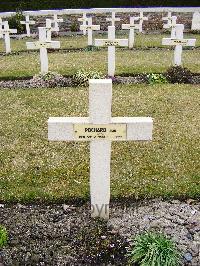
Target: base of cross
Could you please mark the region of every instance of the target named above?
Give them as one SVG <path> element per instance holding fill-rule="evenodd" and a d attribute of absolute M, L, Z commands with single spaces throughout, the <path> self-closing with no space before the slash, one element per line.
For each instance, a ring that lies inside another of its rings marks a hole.
<path fill-rule="evenodd" d="M 105 219 L 109 218 L 110 186 L 110 171 L 111 149 L 111 141 L 128 141 L 132 140 L 137 141 L 148 141 L 152 139 L 153 121 L 150 117 L 111 117 L 112 93 L 112 79 L 94 79 L 89 81 L 89 117 L 51 117 L 48 121 L 48 139 L 51 141 L 90 141 L 90 184 L 91 206 L 91 216 Z"/>

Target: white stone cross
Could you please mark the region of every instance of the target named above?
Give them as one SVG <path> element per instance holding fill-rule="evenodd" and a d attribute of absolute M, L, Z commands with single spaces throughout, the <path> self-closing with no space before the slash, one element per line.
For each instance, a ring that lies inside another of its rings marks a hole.
<path fill-rule="evenodd" d="M 24 21 L 20 21 L 21 24 L 25 24 L 26 28 L 26 31 L 27 37 L 30 37 L 30 25 L 34 25 L 35 23 L 35 21 L 31 20 L 30 21 L 29 15 L 26 15 L 26 20 Z"/>
<path fill-rule="evenodd" d="M 0 38 L 3 38 L 3 32 L 2 34 L 3 26 L 3 22 L 1 16 L 0 18 Z"/>
<path fill-rule="evenodd" d="M 83 35 L 86 35 L 87 30 L 86 29 L 84 26 L 86 26 L 88 21 L 88 18 L 85 12 L 84 11 L 83 16 L 82 18 L 78 18 L 78 21 L 82 22 L 83 30 Z"/>
<path fill-rule="evenodd" d="M 115 26 L 108 26 L 108 39 L 95 39 L 95 46 L 101 46 L 108 47 L 108 76 L 114 76 L 115 72 L 115 47 L 118 46 L 128 46 L 128 39 L 115 39 Z"/>
<path fill-rule="evenodd" d="M 196 11 L 197 12 L 194 12 L 192 21 L 192 25 L 191 29 L 194 30 L 200 30 L 200 12 Z"/>
<path fill-rule="evenodd" d="M 84 31 L 86 28 L 86 30 L 88 33 L 88 46 L 92 46 L 93 44 L 93 30 L 100 30 L 100 25 L 92 25 L 92 17 L 89 17 L 88 20 L 88 24 L 86 25 L 82 25 L 80 26 L 80 30 Z"/>
<path fill-rule="evenodd" d="M 63 22 L 63 19 L 62 18 L 58 19 L 57 14 L 54 14 L 54 16 L 52 22 L 54 25 L 53 31 L 59 32 L 57 31 L 59 31 L 59 27 L 58 22 Z"/>
<path fill-rule="evenodd" d="M 135 40 L 134 36 L 135 30 L 139 30 L 139 24 L 135 24 L 135 20 L 137 20 L 140 18 L 138 17 L 130 17 L 130 24 L 122 24 L 122 29 L 127 29 L 125 30 L 129 29 L 129 47 L 130 49 L 133 48 L 134 42 L 134 38 Z"/>
<path fill-rule="evenodd" d="M 112 12 L 112 17 L 110 18 L 106 18 L 106 21 L 110 21 L 112 24 L 112 26 L 115 26 L 115 22 L 120 21 L 120 18 L 116 18 L 115 16 L 115 12 Z"/>
<path fill-rule="evenodd" d="M 89 117 L 50 117 L 48 120 L 48 140 L 53 141 L 90 141 L 90 185 L 91 207 L 91 217 L 100 217 L 105 219 L 109 218 L 110 186 L 110 171 L 111 149 L 111 141 L 148 141 L 152 139 L 153 121 L 151 117 L 112 117 L 111 111 L 112 103 L 112 79 L 89 80 Z"/>
<path fill-rule="evenodd" d="M 46 19 L 46 27 L 45 25 L 46 33 L 46 37 L 48 42 L 52 41 L 51 40 L 51 32 L 54 31 L 52 27 L 52 20 L 50 19 Z"/>
<path fill-rule="evenodd" d="M 143 21 L 148 20 L 148 17 L 144 17 L 143 14 L 143 12 L 140 12 L 139 23 L 139 32 L 143 33 L 141 32 L 144 30 L 142 29 L 143 23 Z"/>
<path fill-rule="evenodd" d="M 39 27 L 39 41 L 35 42 L 26 42 L 27 48 L 28 49 L 34 50 L 39 49 L 40 51 L 40 57 L 41 69 L 41 73 L 47 73 L 48 71 L 48 57 L 47 50 L 48 48 L 59 49 L 60 47 L 60 42 L 58 41 L 48 41 L 46 35 L 46 28 L 42 27 Z"/>
<path fill-rule="evenodd" d="M 174 56 L 174 60 L 173 64 L 178 66 L 181 65 L 182 51 L 182 47 L 185 46 L 195 46 L 196 39 L 184 39 L 183 36 L 184 25 L 182 24 L 177 24 L 175 28 L 175 33 L 176 37 L 175 39 L 167 38 L 163 38 L 162 43 L 162 45 L 168 45 L 175 46 Z"/>
<path fill-rule="evenodd" d="M 162 19 L 163 21 L 167 21 L 167 23 L 163 25 L 163 28 L 167 28 L 166 29 L 171 27 L 171 21 L 172 13 L 170 12 L 169 11 L 167 17 L 163 17 Z"/>
<path fill-rule="evenodd" d="M 5 43 L 6 53 L 10 53 L 11 52 L 10 37 L 10 33 L 17 33 L 17 29 L 10 29 L 9 26 L 8 21 L 4 21 L 3 23 L 2 21 L 3 28 L 1 32 L 5 37 Z"/>

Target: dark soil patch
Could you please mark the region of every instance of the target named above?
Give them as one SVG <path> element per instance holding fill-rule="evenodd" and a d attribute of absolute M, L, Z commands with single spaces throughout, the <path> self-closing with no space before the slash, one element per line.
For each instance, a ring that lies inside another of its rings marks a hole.
<path fill-rule="evenodd" d="M 63 204 L 55 205 L 42 205 L 0 204 L 0 223 L 6 227 L 9 237 L 8 245 L 0 251 L 0 265 L 6 266 L 21 265 L 48 265 L 52 266 L 71 265 L 127 265 L 127 250 L 130 246 L 130 239 L 145 231 L 153 230 L 158 232 L 162 232 L 172 239 L 177 245 L 182 255 L 182 265 L 200 266 L 200 202 L 191 199 L 184 201 L 175 200 L 169 201 L 164 201 L 159 199 L 136 202 L 130 199 L 129 201 L 125 202 L 112 201 L 110 208 L 110 218 L 108 222 L 97 219 L 90 218 L 90 206 L 88 202 L 81 205 L 69 205 Z"/>

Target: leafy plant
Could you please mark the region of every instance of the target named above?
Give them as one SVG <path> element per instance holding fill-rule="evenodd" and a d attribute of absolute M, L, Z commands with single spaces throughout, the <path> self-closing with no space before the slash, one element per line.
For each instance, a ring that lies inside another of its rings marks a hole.
<path fill-rule="evenodd" d="M 181 66 L 172 66 L 167 70 L 166 75 L 167 80 L 171 83 L 191 83 L 192 81 L 192 72 L 188 69 Z"/>
<path fill-rule="evenodd" d="M 73 32 L 78 32 L 79 30 L 79 25 L 77 21 L 72 21 L 71 25 L 70 26 L 70 31 Z"/>
<path fill-rule="evenodd" d="M 55 87 L 58 85 L 56 84 L 62 85 L 62 82 L 64 85 L 64 80 L 63 76 L 57 73 L 48 71 L 50 72 L 48 72 L 43 74 L 41 73 L 34 76 L 30 81 L 31 85 L 34 87 Z"/>
<path fill-rule="evenodd" d="M 20 11 L 18 10 L 15 15 L 11 16 L 8 20 L 9 27 L 12 29 L 17 29 L 17 33 L 22 34 L 20 33 L 25 33 L 25 25 L 23 25 L 19 22 L 21 21 L 24 21 L 25 20 L 25 16 L 23 15 L 22 11 Z"/>
<path fill-rule="evenodd" d="M 4 226 L 0 225 L 0 248 L 4 247 L 7 243 L 8 239 L 8 234 L 6 228 Z"/>
<path fill-rule="evenodd" d="M 101 72 L 95 71 L 87 71 L 82 69 L 80 70 L 79 70 L 74 74 L 73 79 L 76 85 L 79 86 L 88 86 L 89 82 L 89 79 L 100 79 L 104 78 L 104 76 Z"/>
<path fill-rule="evenodd" d="M 177 250 L 173 241 L 169 239 L 164 235 L 160 233 L 148 232 L 146 232 L 136 237 L 133 243 L 133 249 L 129 250 L 128 255 L 130 263 L 137 263 L 141 266 L 175 266 L 180 265 L 180 254 Z"/>
<path fill-rule="evenodd" d="M 156 74 L 152 73 L 147 75 L 149 85 L 150 84 L 162 84 L 167 83 L 167 81 L 166 77 L 162 74 Z"/>

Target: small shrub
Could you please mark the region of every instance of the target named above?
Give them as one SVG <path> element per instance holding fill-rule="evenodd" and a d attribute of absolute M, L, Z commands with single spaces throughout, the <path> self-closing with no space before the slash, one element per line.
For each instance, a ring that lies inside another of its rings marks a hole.
<path fill-rule="evenodd" d="M 8 20 L 9 27 L 12 29 L 17 29 L 17 33 L 20 34 L 25 33 L 25 25 L 23 25 L 19 22 L 21 21 L 25 21 L 25 17 L 22 13 L 22 11 L 17 11 L 15 15 L 11 16 Z"/>
<path fill-rule="evenodd" d="M 149 85 L 150 84 L 162 84 L 167 83 L 167 81 L 166 77 L 162 74 L 156 74 L 152 73 L 147 75 Z"/>
<path fill-rule="evenodd" d="M 79 30 L 79 25 L 77 21 L 72 21 L 71 25 L 70 26 L 70 31 L 73 32 L 78 32 Z"/>
<path fill-rule="evenodd" d="M 181 67 L 182 66 L 173 66 L 169 68 L 166 73 L 166 77 L 168 81 L 168 82 L 173 83 L 191 83 L 192 77 L 192 73 L 189 69 Z"/>
<path fill-rule="evenodd" d="M 131 264 L 132 263 L 137 263 L 141 266 L 176 266 L 180 264 L 180 255 L 175 246 L 175 245 L 172 240 L 168 239 L 165 235 L 159 233 L 147 232 L 145 233 L 140 235 L 136 237 L 133 243 L 134 246 L 132 250 L 129 250 L 128 255 Z"/>
<path fill-rule="evenodd" d="M 63 76 L 57 73 L 53 72 L 47 72 L 49 73 L 41 74 L 41 73 L 34 76 L 30 81 L 31 86 L 34 87 L 38 88 L 41 87 L 56 87 L 59 83 L 59 86 L 61 86 L 63 82 L 64 84 L 64 80 Z"/>
<path fill-rule="evenodd" d="M 8 234 L 6 228 L 4 226 L 0 225 L 0 248 L 4 247 L 7 243 L 8 239 Z"/>
<path fill-rule="evenodd" d="M 84 87 L 89 85 L 89 79 L 100 79 L 104 78 L 104 76 L 101 72 L 95 71 L 91 71 L 79 70 L 74 74 L 73 78 L 74 82 L 77 86 L 84 86 Z"/>

